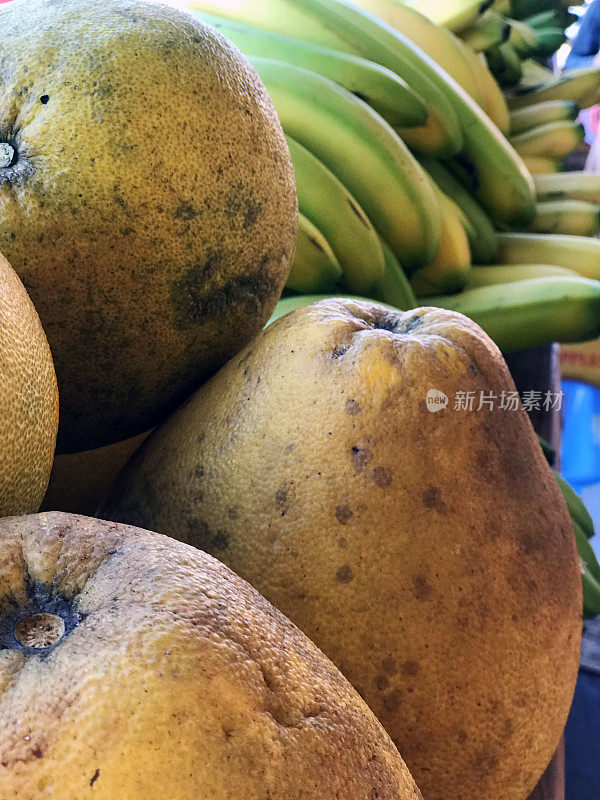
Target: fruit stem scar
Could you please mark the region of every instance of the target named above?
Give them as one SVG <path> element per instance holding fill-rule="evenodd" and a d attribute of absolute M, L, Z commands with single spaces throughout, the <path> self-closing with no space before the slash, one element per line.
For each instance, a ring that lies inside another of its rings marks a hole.
<path fill-rule="evenodd" d="M 14 161 L 15 157 L 15 151 L 13 147 L 7 142 L 0 142 L 0 168 L 6 168 L 12 165 Z"/>
<path fill-rule="evenodd" d="M 55 644 L 64 636 L 65 630 L 65 623 L 62 617 L 55 614 L 44 612 L 30 614 L 22 618 L 17 624 L 15 628 L 15 638 L 25 647 L 31 647 L 37 649 L 44 649 L 50 647 Z"/>

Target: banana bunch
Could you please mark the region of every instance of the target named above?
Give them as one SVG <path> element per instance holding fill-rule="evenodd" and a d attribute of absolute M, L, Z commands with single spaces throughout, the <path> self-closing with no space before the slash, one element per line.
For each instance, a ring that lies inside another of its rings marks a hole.
<path fill-rule="evenodd" d="M 584 618 L 590 618 L 600 614 L 600 566 L 589 540 L 595 535 L 594 523 L 582 499 L 569 484 L 560 475 L 555 473 L 555 477 L 564 499 L 570 515 L 579 557 L 583 592 L 583 608 Z M 541 447 L 551 467 L 554 454 L 553 450 L 547 442 L 539 438 Z"/>
<path fill-rule="evenodd" d="M 300 216 L 297 250 L 279 312 L 323 295 L 367 297 L 404 310 L 420 302 L 462 312 L 479 323 L 505 352 L 555 341 L 580 341 L 600 335 L 600 241 L 592 238 L 600 231 L 600 182 L 596 176 L 560 173 L 562 161 L 581 142 L 582 128 L 576 121 L 580 104 L 595 95 L 600 82 L 594 69 L 560 79 L 539 63 L 540 31 L 570 22 L 568 12 L 534 0 L 478 0 L 248 0 L 189 0 L 193 11 L 238 46 L 255 67 L 275 104 L 286 136 L 296 176 Z M 492 72 L 501 62 L 513 61 L 512 88 L 501 88 Z"/>

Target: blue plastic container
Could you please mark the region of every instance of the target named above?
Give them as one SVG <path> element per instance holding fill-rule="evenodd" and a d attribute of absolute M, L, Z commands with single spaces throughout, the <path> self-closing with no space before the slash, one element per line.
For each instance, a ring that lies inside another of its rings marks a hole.
<path fill-rule="evenodd" d="M 562 475 L 579 493 L 587 486 L 600 482 L 600 388 L 579 381 L 562 380 L 562 389 L 564 393 L 562 405 L 563 417 L 562 454 Z"/>

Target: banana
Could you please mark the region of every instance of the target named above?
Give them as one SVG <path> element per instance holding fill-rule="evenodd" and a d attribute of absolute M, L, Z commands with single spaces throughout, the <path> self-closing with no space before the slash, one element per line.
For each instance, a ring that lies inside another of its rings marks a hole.
<path fill-rule="evenodd" d="M 595 553 L 588 538 L 577 521 L 571 518 L 576 541 L 578 553 L 580 558 L 584 563 L 596 581 L 600 582 L 600 565 L 597 560 Z"/>
<path fill-rule="evenodd" d="M 327 240 L 316 226 L 301 213 L 298 222 L 298 238 L 296 242 L 296 252 L 285 287 L 295 292 L 330 292 L 341 277 L 342 271 L 337 259 Z"/>
<path fill-rule="evenodd" d="M 585 201 L 573 200 L 562 200 L 558 201 L 542 201 L 537 204 L 535 217 L 527 227 L 528 232 L 548 234 L 557 234 L 588 237 L 596 236 L 600 231 L 600 206 Z"/>
<path fill-rule="evenodd" d="M 536 31 L 524 21 L 507 18 L 506 20 L 510 27 L 510 31 L 508 41 L 521 58 L 525 58 L 538 49 L 540 42 Z"/>
<path fill-rule="evenodd" d="M 467 28 L 461 30 L 460 37 L 477 52 L 486 51 L 490 48 L 507 41 L 510 34 L 510 26 L 507 22 L 505 17 L 492 10 L 488 10 Z"/>
<path fill-rule="evenodd" d="M 517 264 L 510 265 L 496 265 L 474 266 L 471 270 L 465 285 L 465 289 L 496 285 L 535 278 L 553 277 L 562 275 L 575 276 L 575 272 L 566 268 L 551 265 Z"/>
<path fill-rule="evenodd" d="M 386 243 L 381 241 L 385 259 L 385 266 L 384 273 L 368 293 L 374 299 L 402 310 L 410 310 L 418 305 L 409 281 L 400 264 Z"/>
<path fill-rule="evenodd" d="M 480 93 L 484 96 L 483 109 L 503 135 L 507 136 L 510 130 L 510 119 L 508 107 L 503 93 L 499 85 L 487 67 L 484 56 L 478 54 L 458 38 L 457 40 L 465 56 L 473 70 L 474 74 L 480 85 Z"/>
<path fill-rule="evenodd" d="M 549 264 L 564 267 L 572 270 L 584 277 L 600 281 L 600 240 L 587 237 L 517 233 L 502 233 L 498 235 L 499 244 L 498 257 L 498 263 Z"/>
<path fill-rule="evenodd" d="M 439 243 L 441 223 L 439 208 L 428 177 L 392 128 L 365 103 L 331 81 L 311 71 L 283 62 L 251 56 L 250 60 L 266 87 L 280 118 L 284 131 L 317 156 L 351 192 L 362 206 L 378 232 L 388 243 L 401 262 L 411 269 L 430 262 Z"/>
<path fill-rule="evenodd" d="M 434 22 L 454 32 L 460 31 L 475 22 L 486 10 L 494 5 L 494 0 L 413 0 L 409 4 Z"/>
<path fill-rule="evenodd" d="M 595 579 L 586 563 L 580 557 L 580 568 L 582 576 L 583 602 L 583 615 L 584 619 L 589 619 L 597 616 L 600 612 L 600 582 Z"/>
<path fill-rule="evenodd" d="M 474 320 L 496 343 L 503 353 L 558 342 L 586 341 L 597 337 L 600 333 L 600 282 L 578 277 L 556 276 L 554 277 L 538 278 L 470 289 L 455 295 L 445 295 L 427 298 L 427 304 L 460 312 Z"/>
<path fill-rule="evenodd" d="M 550 9 L 537 12 L 526 17 L 526 22 L 530 27 L 541 30 L 551 27 L 557 27 L 563 18 L 562 12 L 558 9 Z"/>
<path fill-rule="evenodd" d="M 455 81 L 419 48 L 406 37 L 346 0 L 309 0 L 331 14 L 327 18 L 331 25 L 343 25 L 359 29 L 388 50 L 401 55 L 415 64 L 442 92 L 460 120 L 464 137 L 464 148 L 460 160 L 468 168 L 461 173 L 474 189 L 479 200 L 495 219 L 513 225 L 524 224 L 534 214 L 534 190 L 531 178 L 520 158 L 483 111 Z"/>
<path fill-rule="evenodd" d="M 426 123 L 419 127 L 402 128 L 406 142 L 421 151 L 447 158 L 461 149 L 463 138 L 456 114 L 448 100 L 430 78 L 419 68 L 418 61 L 378 41 L 361 24 L 361 12 L 357 7 L 358 25 L 346 17 L 347 8 L 334 1 L 326 5 L 320 0 L 305 0 L 301 3 L 291 0 L 237 0 L 233 3 L 225 3 L 221 0 L 191 0 L 191 5 L 198 10 L 261 29 L 302 39 L 326 47 L 359 56 L 384 66 L 402 78 L 427 103 L 428 115 Z"/>
<path fill-rule="evenodd" d="M 521 59 L 510 43 L 507 42 L 488 48 L 485 54 L 488 66 L 491 72 L 502 87 L 507 87 L 514 86 L 519 83 L 522 77 L 522 72 Z"/>
<path fill-rule="evenodd" d="M 532 156 L 536 157 L 560 159 L 564 158 L 576 149 L 583 139 L 585 131 L 583 125 L 568 120 L 548 123 L 528 130 L 510 137 L 510 143 L 521 156 Z"/>
<path fill-rule="evenodd" d="M 323 45 L 352 52 L 387 66 L 398 74 L 429 103 L 431 121 L 432 95 L 427 92 L 427 86 L 432 87 L 451 114 L 447 118 L 441 110 L 439 122 L 447 125 L 459 117 L 464 141 L 463 163 L 467 163 L 466 179 L 472 182 L 476 172 L 477 196 L 494 218 L 515 225 L 525 223 L 534 214 L 534 189 L 530 176 L 521 160 L 482 110 L 455 81 L 407 37 L 346 0 L 305 0 L 301 5 L 290 0 L 237 0 L 234 7 L 221 8 L 221 15 L 230 18 L 232 13 L 259 27 L 265 27 L 305 38 Z M 402 136 L 408 144 L 421 152 L 446 150 L 446 158 L 453 147 L 442 147 L 433 135 L 427 138 L 424 128 L 402 129 Z M 196 0 L 194 5 L 208 12 L 219 0 Z M 456 139 L 451 139 L 456 152 L 456 143 Z M 404 266 L 409 264 L 400 257 Z M 408 77 L 411 69 L 414 77 Z"/>
<path fill-rule="evenodd" d="M 586 201 L 600 205 L 600 174 L 580 171 L 557 174 L 539 175 L 534 176 L 534 182 L 539 200 L 549 200 L 566 199 Z"/>
<path fill-rule="evenodd" d="M 565 41 L 567 37 L 563 28 L 554 27 L 541 29 L 537 31 L 539 44 L 535 52 L 536 57 L 541 58 L 550 58 L 561 46 Z"/>
<path fill-rule="evenodd" d="M 555 80 L 556 77 L 553 71 L 542 65 L 532 58 L 528 58 L 521 61 L 522 78 L 520 84 L 513 92 L 522 95 L 541 88 L 545 85 Z"/>
<path fill-rule="evenodd" d="M 573 521 L 577 523 L 588 540 L 595 535 L 594 522 L 581 497 L 561 475 L 555 473 L 556 479 L 570 514 Z"/>
<path fill-rule="evenodd" d="M 570 70 L 548 81 L 544 84 L 533 89 L 522 92 L 518 89 L 508 96 L 508 103 L 510 111 L 549 100 L 568 100 L 576 102 L 583 109 L 600 102 L 600 67 L 588 67 L 575 70 Z"/>
<path fill-rule="evenodd" d="M 561 172 L 563 168 L 562 164 L 564 160 L 544 157 L 529 156 L 522 157 L 523 162 L 531 175 L 535 178 L 536 175 L 543 174 L 551 174 Z"/>
<path fill-rule="evenodd" d="M 289 276 L 286 283 L 286 288 L 302 293 L 309 292 L 324 292 L 331 291 L 341 276 L 342 270 L 328 242 L 322 234 L 304 215 L 300 214 L 296 251 Z"/>
<path fill-rule="evenodd" d="M 286 136 L 295 172 L 300 211 L 321 231 L 331 246 L 343 271 L 343 283 L 351 291 L 359 293 L 368 291 L 384 275 L 384 255 L 379 237 L 365 213 L 356 200 L 332 172 L 313 154 L 289 136 Z"/>
<path fill-rule="evenodd" d="M 439 249 L 433 261 L 428 265 L 420 269 L 412 276 L 411 283 L 412 289 L 418 297 L 422 297 L 438 293 L 456 292 L 464 286 L 471 267 L 471 257 L 468 238 L 463 226 L 462 215 L 456 203 L 447 196 L 438 186 L 434 184 L 442 214 L 442 225 Z"/>
<path fill-rule="evenodd" d="M 215 28 L 230 40 L 247 56 L 262 56 L 289 62 L 312 70 L 336 82 L 368 103 L 394 127 L 412 127 L 425 125 L 428 111 L 425 102 L 400 77 L 383 66 L 351 54 L 317 45 L 298 39 L 258 29 L 239 23 L 196 12 L 204 22 Z"/>
<path fill-rule="evenodd" d="M 484 98 L 481 92 L 480 82 L 461 47 L 461 40 L 450 31 L 443 27 L 434 23 L 424 15 L 412 8 L 404 5 L 398 0 L 354 0 L 355 4 L 364 10 L 376 16 L 406 36 L 439 64 L 482 107 Z"/>
<path fill-rule="evenodd" d="M 510 17 L 520 20 L 523 20 L 536 13 L 545 11 L 548 7 L 548 0 L 510 0 Z"/>
<path fill-rule="evenodd" d="M 510 113 L 510 131 L 513 136 L 536 127 L 554 122 L 576 120 L 579 113 L 579 106 L 574 101 L 562 100 L 548 101 L 524 107 Z"/>
<path fill-rule="evenodd" d="M 446 168 L 443 164 L 434 159 L 423 157 L 419 161 L 443 192 L 453 200 L 466 216 L 471 224 L 466 229 L 473 260 L 480 264 L 492 262 L 495 258 L 498 250 L 498 240 L 497 233 L 490 219 L 484 210 L 465 188 Z"/>

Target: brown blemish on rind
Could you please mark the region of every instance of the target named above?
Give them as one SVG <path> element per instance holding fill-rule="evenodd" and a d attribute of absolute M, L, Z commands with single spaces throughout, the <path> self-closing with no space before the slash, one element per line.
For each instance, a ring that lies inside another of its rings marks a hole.
<path fill-rule="evenodd" d="M 406 676 L 410 677 L 414 677 L 418 675 L 420 668 L 418 663 L 414 661 L 406 660 L 401 665 L 401 673 Z"/>
<path fill-rule="evenodd" d="M 373 479 L 377 486 L 383 489 L 388 487 L 391 483 L 392 479 L 391 471 L 390 468 L 378 466 L 373 471 Z"/>
<path fill-rule="evenodd" d="M 445 513 L 447 509 L 445 502 L 441 499 L 441 493 L 440 489 L 434 486 L 429 486 L 425 492 L 423 492 L 423 503 L 426 508 L 434 510 L 440 513 Z"/>
<path fill-rule="evenodd" d="M 352 581 L 354 577 L 353 571 L 349 565 L 345 565 L 340 567 L 337 571 L 336 576 L 337 581 L 340 583 L 346 584 Z"/>
<path fill-rule="evenodd" d="M 282 507 L 287 499 L 287 492 L 283 489 L 279 489 L 275 495 L 275 502 L 278 507 Z"/>
<path fill-rule="evenodd" d="M 100 770 L 98 767 L 90 780 L 90 787 L 93 787 L 94 783 L 98 780 L 100 774 Z"/>
<path fill-rule="evenodd" d="M 388 712 L 392 713 L 397 711 L 400 705 L 401 699 L 402 694 L 400 689 L 396 688 L 387 695 L 383 696 L 383 704 L 385 708 Z"/>
<path fill-rule="evenodd" d="M 361 409 L 360 404 L 356 401 L 352 399 L 347 401 L 345 407 L 345 413 L 351 416 L 355 416 L 361 413 Z"/>
<path fill-rule="evenodd" d="M 347 503 L 342 505 L 335 507 L 335 514 L 336 518 L 340 524 L 345 525 L 347 524 L 349 520 L 353 517 L 353 513 Z"/>
<path fill-rule="evenodd" d="M 397 668 L 395 659 L 392 657 L 386 657 L 382 662 L 382 668 L 385 673 L 391 676 L 397 674 Z"/>
<path fill-rule="evenodd" d="M 426 600 L 431 596 L 432 588 L 424 576 L 420 575 L 416 575 L 413 581 L 413 594 L 416 599 L 421 600 Z"/>
<path fill-rule="evenodd" d="M 377 675 L 375 682 L 376 686 L 379 691 L 384 691 L 388 688 L 389 684 L 389 680 L 386 675 Z"/>

